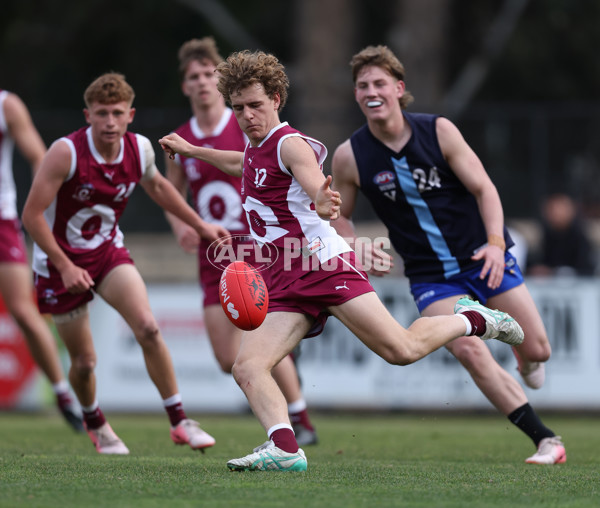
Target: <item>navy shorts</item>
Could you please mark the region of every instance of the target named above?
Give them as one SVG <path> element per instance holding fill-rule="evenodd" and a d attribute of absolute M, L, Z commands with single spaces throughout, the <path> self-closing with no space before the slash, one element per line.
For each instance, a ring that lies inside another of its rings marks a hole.
<path fill-rule="evenodd" d="M 505 292 L 520 285 L 525 281 L 515 258 L 511 253 L 505 252 L 505 267 L 504 276 L 501 285 L 494 290 L 487 287 L 487 277 L 483 280 L 479 278 L 482 266 L 477 267 L 456 275 L 442 282 L 415 283 L 410 285 L 411 292 L 420 313 L 429 305 L 439 300 L 458 295 L 469 295 L 477 299 L 481 304 L 485 304 L 489 298 Z"/>

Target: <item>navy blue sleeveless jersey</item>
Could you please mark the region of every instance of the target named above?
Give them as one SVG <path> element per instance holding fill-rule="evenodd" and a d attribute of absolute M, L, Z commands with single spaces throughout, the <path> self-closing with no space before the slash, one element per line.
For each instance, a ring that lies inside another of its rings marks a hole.
<path fill-rule="evenodd" d="M 411 125 L 412 135 L 400 152 L 395 152 L 373 136 L 366 124 L 360 128 L 350 138 L 359 173 L 361 190 L 371 203 L 376 213 L 388 229 L 392 245 L 404 260 L 405 272 L 411 283 L 440 281 L 458 274 L 467 269 L 482 265 L 483 261 L 473 262 L 470 257 L 487 242 L 487 234 L 475 199 L 456 176 L 444 159 L 438 142 L 435 125 L 438 115 L 403 112 L 405 120 Z M 507 248 L 514 245 L 505 227 L 504 234 Z"/>

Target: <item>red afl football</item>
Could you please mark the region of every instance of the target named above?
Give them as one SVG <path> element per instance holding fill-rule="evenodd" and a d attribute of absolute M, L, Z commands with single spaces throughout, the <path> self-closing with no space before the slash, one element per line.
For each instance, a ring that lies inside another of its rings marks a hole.
<path fill-rule="evenodd" d="M 226 267 L 221 276 L 219 288 L 220 301 L 223 309 L 229 320 L 237 327 L 243 330 L 253 330 L 259 327 L 264 320 L 267 313 L 269 300 L 267 287 L 260 273 L 251 265 L 242 261 L 235 261 Z"/>

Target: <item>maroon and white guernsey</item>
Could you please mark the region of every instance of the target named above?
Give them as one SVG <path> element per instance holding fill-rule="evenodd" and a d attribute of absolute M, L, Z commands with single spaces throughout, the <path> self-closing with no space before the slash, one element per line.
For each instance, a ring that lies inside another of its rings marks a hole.
<path fill-rule="evenodd" d="M 242 196 L 252 236 L 260 244 L 270 243 L 279 248 L 296 248 L 300 245 L 306 254 L 315 254 L 321 263 L 345 252 L 351 251 L 350 247 L 328 222 L 319 217 L 310 198 L 282 162 L 281 157 L 281 145 L 287 139 L 294 136 L 301 137 L 310 145 L 321 168 L 327 154 L 327 149 L 322 143 L 301 133 L 284 122 L 275 127 L 257 147 L 248 145 L 244 154 Z"/>
<path fill-rule="evenodd" d="M 240 195 L 241 185 L 241 179 L 227 174 L 207 163 L 195 158 L 189 158 L 176 154 L 176 160 L 184 170 L 197 212 L 206 221 L 226 228 L 233 233 L 248 233 L 248 229 Z M 237 121 L 231 109 L 226 108 L 219 123 L 212 133 L 206 133 L 202 131 L 194 117 L 174 131 L 192 145 L 214 149 L 243 151 L 247 143 L 247 139 L 239 127 Z"/>
<path fill-rule="evenodd" d="M 44 212 L 44 216 L 58 244 L 71 260 L 80 266 L 87 266 L 102 262 L 103 253 L 109 245 L 122 246 L 123 236 L 118 226 L 118 222 L 137 183 L 143 178 L 151 178 L 156 169 L 153 150 L 150 141 L 144 136 L 127 132 L 121 141 L 120 153 L 113 163 L 107 163 L 95 148 L 92 137 L 91 127 L 85 127 L 67 136 L 61 138 L 55 143 L 67 143 L 71 152 L 71 165 L 68 175 L 59 190 L 53 202 Z M 44 277 L 49 277 L 47 254 L 34 244 L 33 270 Z"/>

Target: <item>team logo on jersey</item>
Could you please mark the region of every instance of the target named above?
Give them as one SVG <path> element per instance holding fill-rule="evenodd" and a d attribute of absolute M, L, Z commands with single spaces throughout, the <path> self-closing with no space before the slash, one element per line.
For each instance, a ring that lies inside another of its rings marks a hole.
<path fill-rule="evenodd" d="M 58 300 L 53 289 L 45 289 L 43 295 L 44 300 L 46 304 L 50 305 L 54 305 L 58 303 Z"/>
<path fill-rule="evenodd" d="M 325 245 L 323 241 L 320 237 L 317 237 L 302 248 L 302 253 L 305 258 L 307 258 L 325 248 Z"/>
<path fill-rule="evenodd" d="M 90 199 L 90 198 L 94 193 L 95 189 L 92 183 L 85 183 L 80 185 L 76 188 L 75 192 L 72 197 L 80 202 L 84 202 Z"/>
<path fill-rule="evenodd" d="M 379 188 L 380 191 L 389 199 L 395 202 L 396 198 L 396 189 L 395 176 L 393 172 L 385 170 L 378 173 L 374 176 L 373 181 Z"/>
<path fill-rule="evenodd" d="M 374 183 L 379 186 L 389 184 L 395 180 L 395 174 L 390 171 L 383 171 L 376 174 L 373 179 Z"/>

